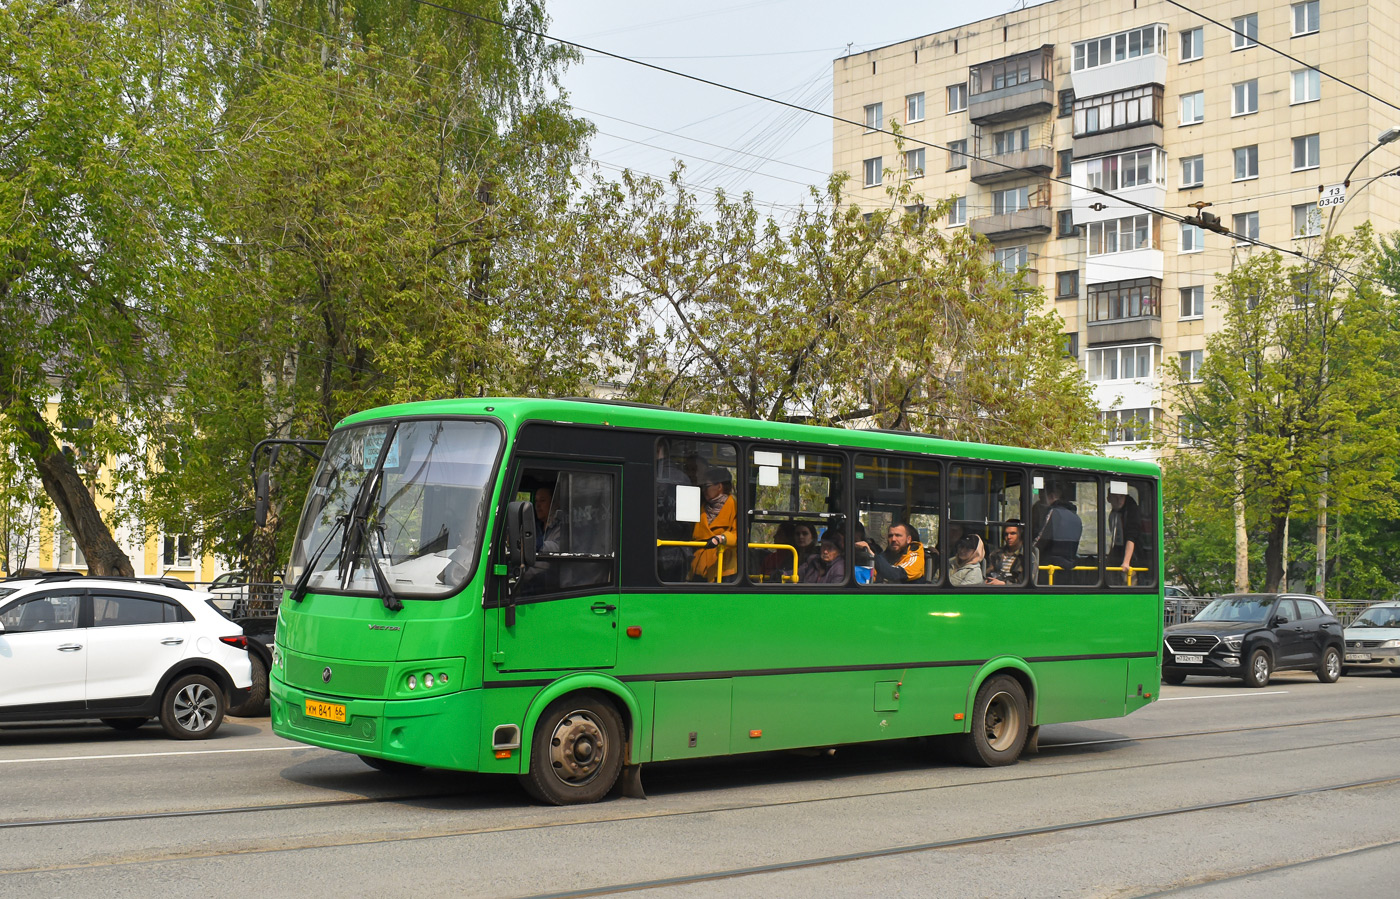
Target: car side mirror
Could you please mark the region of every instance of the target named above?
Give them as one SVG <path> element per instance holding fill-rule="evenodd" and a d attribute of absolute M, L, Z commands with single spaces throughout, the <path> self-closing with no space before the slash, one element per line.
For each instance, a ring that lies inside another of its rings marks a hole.
<path fill-rule="evenodd" d="M 1284 615 L 1276 615 L 1274 619 L 1274 626 L 1281 626 L 1289 623 L 1290 619 Z"/>
<path fill-rule="evenodd" d="M 528 501 L 517 501 L 508 503 L 506 515 L 507 562 L 514 567 L 534 565 L 536 560 L 535 525 L 536 520 L 533 504 Z"/>

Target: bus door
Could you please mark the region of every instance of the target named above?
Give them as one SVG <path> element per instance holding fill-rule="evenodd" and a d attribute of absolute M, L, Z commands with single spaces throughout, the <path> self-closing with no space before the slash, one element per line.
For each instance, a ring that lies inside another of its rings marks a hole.
<path fill-rule="evenodd" d="M 620 466 L 557 461 L 535 457 L 518 459 L 512 473 L 513 487 L 508 499 L 534 502 L 536 518 L 536 562 L 518 576 L 498 579 L 496 646 L 491 658 L 498 671 L 531 671 L 611 668 L 615 663 L 618 638 L 619 605 L 618 568 Z"/>

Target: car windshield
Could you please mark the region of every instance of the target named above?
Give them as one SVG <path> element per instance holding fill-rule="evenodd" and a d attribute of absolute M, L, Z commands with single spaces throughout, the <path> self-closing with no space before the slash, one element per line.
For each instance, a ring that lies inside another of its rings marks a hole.
<path fill-rule="evenodd" d="M 379 422 L 346 428 L 333 432 L 307 497 L 289 570 L 294 583 L 315 560 L 306 588 L 320 592 L 379 592 L 368 555 L 380 566 L 395 597 L 433 598 L 456 592 L 472 573 L 480 549 L 486 509 L 486 492 L 501 441 L 500 429 L 485 421 L 419 421 Z M 346 559 L 346 526 L 363 487 L 371 491 L 362 501 L 367 537 Z"/>
<path fill-rule="evenodd" d="M 1212 601 L 1194 617 L 1193 621 L 1261 621 L 1266 619 L 1274 603 L 1274 597 L 1223 597 Z"/>
<path fill-rule="evenodd" d="M 1400 607 L 1374 607 L 1366 610 L 1352 623 L 1351 627 L 1362 627 L 1395 628 L 1400 627 Z"/>

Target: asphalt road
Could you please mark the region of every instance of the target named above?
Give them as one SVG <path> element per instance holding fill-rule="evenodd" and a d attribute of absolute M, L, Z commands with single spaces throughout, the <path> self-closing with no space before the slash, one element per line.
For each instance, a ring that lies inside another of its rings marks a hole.
<path fill-rule="evenodd" d="M 1283 674 L 1261 691 L 1213 680 L 1163 688 L 1161 701 L 1129 718 L 1044 728 L 1040 754 L 1004 769 L 972 769 L 938 760 L 929 746 L 914 742 L 840 749 L 834 754 L 776 754 L 646 767 L 647 800 L 615 799 L 594 806 L 559 809 L 533 805 L 511 780 L 442 772 L 387 776 L 346 755 L 283 742 L 260 720 L 230 719 L 214 740 L 190 744 L 164 740 L 155 724 L 129 735 L 90 725 L 0 728 L 0 897 L 87 896 L 383 897 L 592 895 L 694 896 L 1246 897 L 1391 896 L 1400 866 L 1400 677 L 1367 674 L 1324 686 L 1310 675 Z"/>

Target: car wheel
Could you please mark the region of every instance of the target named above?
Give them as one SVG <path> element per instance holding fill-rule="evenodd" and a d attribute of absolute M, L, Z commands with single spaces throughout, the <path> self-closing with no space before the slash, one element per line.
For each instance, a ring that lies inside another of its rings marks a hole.
<path fill-rule="evenodd" d="M 1180 685 L 1185 682 L 1187 675 L 1178 673 L 1164 673 L 1161 679 L 1163 684 L 1176 685 Z"/>
<path fill-rule="evenodd" d="M 246 700 L 240 704 L 228 709 L 228 714 L 237 717 L 254 717 L 266 714 L 268 695 L 268 674 L 265 664 L 259 656 L 250 654 L 252 677 L 251 689 Z"/>
<path fill-rule="evenodd" d="M 359 755 L 358 758 L 367 765 L 379 772 L 395 774 L 403 774 L 416 772 L 422 770 L 423 766 L 417 765 L 365 755 Z"/>
<path fill-rule="evenodd" d="M 621 771 L 625 746 L 623 723 L 615 708 L 606 700 L 585 694 L 561 698 L 550 704 L 537 722 L 532 743 L 530 770 L 519 777 L 524 789 L 537 800 L 554 805 L 589 803 L 602 799 L 614 785 Z"/>
<path fill-rule="evenodd" d="M 129 717 L 125 718 L 106 718 L 100 719 L 101 723 L 118 731 L 132 731 L 137 729 L 144 725 L 150 719 L 145 717 Z"/>
<path fill-rule="evenodd" d="M 1024 691 L 1019 681 L 1009 675 L 998 675 L 987 680 L 979 689 L 974 704 L 970 732 L 963 737 L 963 759 L 969 764 L 984 767 L 1011 765 L 1016 762 L 1026 742 L 1029 723 L 1028 705 Z"/>
<path fill-rule="evenodd" d="M 225 713 L 225 699 L 222 691 L 214 681 L 202 674 L 191 674 L 176 679 L 167 689 L 162 699 L 160 709 L 160 722 L 167 735 L 176 739 L 202 739 L 210 736 L 219 728 Z"/>
<path fill-rule="evenodd" d="M 1272 671 L 1272 660 L 1267 650 L 1261 648 L 1254 650 L 1250 655 L 1244 673 L 1244 681 L 1246 685 L 1257 688 L 1265 686 L 1269 683 Z"/>
<path fill-rule="evenodd" d="M 1335 683 L 1342 674 L 1341 655 L 1335 647 L 1330 646 L 1325 649 L 1316 674 L 1319 681 L 1323 683 Z"/>

